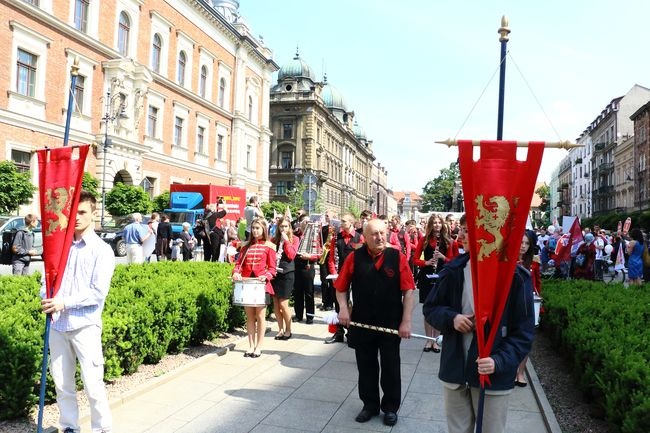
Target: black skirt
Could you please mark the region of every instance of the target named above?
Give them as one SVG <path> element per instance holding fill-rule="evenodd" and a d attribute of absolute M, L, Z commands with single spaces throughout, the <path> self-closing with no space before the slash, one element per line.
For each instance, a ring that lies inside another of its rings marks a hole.
<path fill-rule="evenodd" d="M 286 273 L 277 273 L 272 282 L 273 289 L 275 293 L 274 297 L 285 299 L 291 298 L 294 285 L 295 277 L 295 271 L 291 271 Z"/>

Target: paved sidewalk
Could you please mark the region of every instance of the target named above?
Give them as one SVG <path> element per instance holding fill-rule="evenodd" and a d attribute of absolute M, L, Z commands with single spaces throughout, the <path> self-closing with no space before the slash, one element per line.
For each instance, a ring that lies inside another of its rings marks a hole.
<path fill-rule="evenodd" d="M 403 400 L 397 424 L 393 428 L 383 425 L 381 415 L 362 425 L 353 421 L 361 406 L 356 386 L 357 374 L 354 353 L 346 344 L 324 344 L 323 339 L 329 335 L 325 324 L 293 324 L 293 338 L 287 341 L 274 341 L 275 321 L 267 323 L 273 330 L 267 334 L 262 357 L 255 359 L 243 358 L 247 345 L 245 339 L 234 344 L 222 355 L 209 355 L 146 384 L 117 401 L 112 401 L 115 433 L 166 432 L 196 433 L 281 432 L 328 432 L 332 433 L 361 432 L 447 432 L 441 393 L 441 385 L 437 377 L 439 354 L 421 352 L 425 340 L 417 339 L 403 340 L 401 347 Z M 560 433 L 559 427 L 529 361 L 529 387 L 515 389 L 511 398 L 507 433 Z M 423 333 L 421 306 L 417 305 L 414 314 L 414 332 Z M 81 431 L 90 432 L 89 419 L 85 417 Z"/>

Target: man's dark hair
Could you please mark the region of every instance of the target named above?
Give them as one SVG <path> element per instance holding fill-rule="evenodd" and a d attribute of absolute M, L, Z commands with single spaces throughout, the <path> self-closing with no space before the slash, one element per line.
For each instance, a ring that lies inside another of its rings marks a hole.
<path fill-rule="evenodd" d="M 83 190 L 82 190 L 80 194 L 79 203 L 85 202 L 89 202 L 91 207 L 91 209 L 93 212 L 96 210 L 97 204 L 97 200 L 95 196 L 91 193 L 87 191 Z"/>
<path fill-rule="evenodd" d="M 466 223 L 466 214 L 464 214 L 460 217 L 459 222 L 460 225 L 465 225 Z"/>
<path fill-rule="evenodd" d="M 368 210 L 364 210 L 360 213 L 360 217 L 361 219 L 365 218 L 373 216 L 372 215 L 372 211 Z"/>

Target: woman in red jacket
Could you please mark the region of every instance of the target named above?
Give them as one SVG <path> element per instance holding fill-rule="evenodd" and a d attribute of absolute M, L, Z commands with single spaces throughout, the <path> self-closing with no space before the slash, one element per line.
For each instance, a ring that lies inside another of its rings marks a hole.
<path fill-rule="evenodd" d="M 255 218 L 251 225 L 251 239 L 242 245 L 240 254 L 232 274 L 233 280 L 241 280 L 245 277 L 253 277 L 265 282 L 265 288 L 268 305 L 270 302 L 270 295 L 274 294 L 271 281 L 276 274 L 276 255 L 275 246 L 269 239 L 267 221 L 263 218 Z M 266 327 L 265 322 L 266 306 L 244 306 L 247 318 L 247 329 L 249 345 L 249 350 L 243 356 L 255 358 L 260 356 Z"/>
<path fill-rule="evenodd" d="M 420 303 L 424 303 L 431 289 L 435 286 L 437 274 L 444 265 L 459 254 L 457 244 L 451 239 L 448 226 L 440 214 L 432 214 L 429 218 L 425 230 L 425 234 L 418 242 L 414 256 L 414 264 L 419 267 L 417 279 L 417 286 L 419 290 L 419 297 Z M 430 337 L 438 337 L 441 333 L 434 328 L 424 319 L 425 334 Z M 426 352 L 432 351 L 436 353 L 440 353 L 440 348 L 438 344 L 427 341 L 423 350 Z"/>

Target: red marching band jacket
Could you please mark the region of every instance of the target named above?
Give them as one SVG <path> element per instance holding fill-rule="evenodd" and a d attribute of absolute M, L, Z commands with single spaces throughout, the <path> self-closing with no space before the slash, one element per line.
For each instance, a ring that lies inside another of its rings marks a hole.
<path fill-rule="evenodd" d="M 243 277 L 260 277 L 264 276 L 266 279 L 265 291 L 273 296 L 274 292 L 270 281 L 275 277 L 276 273 L 277 260 L 276 257 L 275 244 L 269 241 L 259 241 L 243 247 L 238 260 L 233 270 L 233 274 L 238 273 Z"/>

